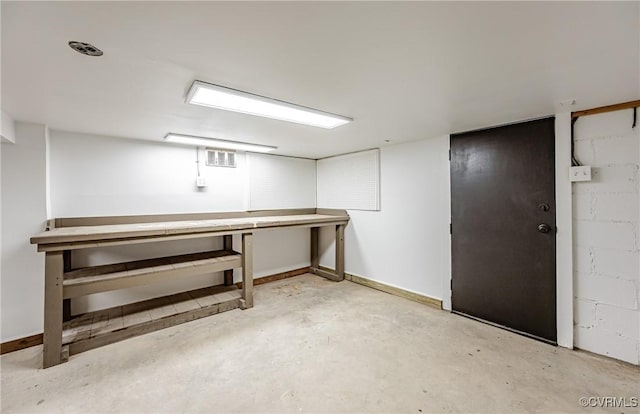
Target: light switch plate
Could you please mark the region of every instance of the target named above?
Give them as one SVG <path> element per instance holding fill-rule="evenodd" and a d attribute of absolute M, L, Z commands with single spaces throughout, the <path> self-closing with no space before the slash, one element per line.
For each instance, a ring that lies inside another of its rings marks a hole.
<path fill-rule="evenodd" d="M 574 166 L 570 168 L 570 178 L 571 182 L 578 182 L 591 181 L 591 166 Z"/>
<path fill-rule="evenodd" d="M 206 178 L 204 177 L 197 177 L 196 182 L 196 184 L 198 188 L 202 188 L 207 187 Z"/>

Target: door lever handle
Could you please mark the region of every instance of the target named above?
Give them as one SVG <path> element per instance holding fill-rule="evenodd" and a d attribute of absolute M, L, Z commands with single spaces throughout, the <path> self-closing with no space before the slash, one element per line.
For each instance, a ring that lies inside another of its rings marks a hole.
<path fill-rule="evenodd" d="M 537 228 L 539 232 L 543 233 L 547 233 L 550 232 L 551 228 L 548 224 L 542 223 L 543 224 L 539 224 Z"/>

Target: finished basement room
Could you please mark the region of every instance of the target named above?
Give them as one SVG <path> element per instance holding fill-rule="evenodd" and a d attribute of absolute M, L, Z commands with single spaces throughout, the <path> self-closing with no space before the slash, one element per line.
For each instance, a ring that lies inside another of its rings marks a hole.
<path fill-rule="evenodd" d="M 0 1 L 1 62 L 0 229 L 0 410 L 4 413 L 556 413 L 589 412 L 640 413 L 640 2 L 216 1 Z"/>

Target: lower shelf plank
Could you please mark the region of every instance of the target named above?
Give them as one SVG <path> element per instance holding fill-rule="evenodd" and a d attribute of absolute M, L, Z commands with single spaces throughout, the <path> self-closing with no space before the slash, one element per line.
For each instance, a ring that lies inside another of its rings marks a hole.
<path fill-rule="evenodd" d="M 204 288 L 140 302 L 84 314 L 74 317 L 63 325 L 63 345 L 68 345 L 71 355 L 119 341 L 226 311 L 240 308 L 241 290 L 232 285 Z"/>
<path fill-rule="evenodd" d="M 241 267 L 241 253 L 223 250 L 166 257 L 76 269 L 65 273 L 63 295 L 65 299 L 114 290 L 149 284 L 172 279 L 222 271 Z"/>

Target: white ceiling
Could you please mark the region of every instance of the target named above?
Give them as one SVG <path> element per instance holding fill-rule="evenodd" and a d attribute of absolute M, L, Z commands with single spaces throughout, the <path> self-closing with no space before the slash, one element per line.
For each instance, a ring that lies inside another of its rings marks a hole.
<path fill-rule="evenodd" d="M 315 158 L 351 151 L 424 138 L 552 114 L 559 101 L 575 97 L 577 110 L 640 98 L 640 2 L 499 3 L 371 2 L 160 2 L 2 2 L 2 109 L 17 120 L 44 123 L 55 129 L 160 141 L 168 131 L 279 146 L 277 153 Z M 185 93 L 195 78 L 355 118 L 353 123 L 329 130 L 184 104 Z M 69 40 L 87 41 L 104 50 L 104 57 L 93 58 L 78 54 L 66 45 Z"/>

